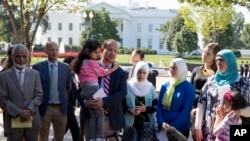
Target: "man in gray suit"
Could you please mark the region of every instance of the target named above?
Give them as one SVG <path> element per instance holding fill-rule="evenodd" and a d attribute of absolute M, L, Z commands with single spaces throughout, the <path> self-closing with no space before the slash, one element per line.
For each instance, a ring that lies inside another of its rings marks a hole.
<path fill-rule="evenodd" d="M 40 78 L 38 72 L 27 67 L 28 62 L 29 58 L 29 54 L 28 50 L 26 46 L 21 44 L 19 44 L 14 46 L 12 50 L 12 55 L 11 57 L 14 65 L 10 68 L 0 73 L 0 107 L 5 111 L 4 118 L 4 129 L 7 135 L 8 141 L 20 141 L 24 138 L 27 141 L 38 141 L 38 136 L 39 130 L 42 126 L 40 115 L 37 107 L 41 104 L 42 100 L 43 93 Z M 32 122 L 32 128 L 11 128 L 11 120 L 18 117 L 23 121 L 28 120 L 33 117 Z"/>
<path fill-rule="evenodd" d="M 54 131 L 54 141 L 63 141 L 64 135 L 65 130 L 67 122 L 68 99 L 68 95 L 71 89 L 71 77 L 70 79 L 71 72 L 68 66 L 64 63 L 60 62 L 57 60 L 59 53 L 58 49 L 58 45 L 54 42 L 50 42 L 46 44 L 45 51 L 49 59 L 34 65 L 33 64 L 33 69 L 38 70 L 40 74 L 41 81 L 44 95 L 43 96 L 43 102 L 39 108 L 42 120 L 43 127 L 40 131 L 39 141 L 48 141 L 49 136 L 49 132 L 51 123 L 52 123 Z"/>

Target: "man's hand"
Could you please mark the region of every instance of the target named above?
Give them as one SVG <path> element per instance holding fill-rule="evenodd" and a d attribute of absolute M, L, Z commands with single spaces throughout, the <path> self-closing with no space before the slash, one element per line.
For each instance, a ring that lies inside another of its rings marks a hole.
<path fill-rule="evenodd" d="M 29 110 L 25 109 L 23 110 L 21 110 L 18 114 L 18 116 L 22 119 L 20 120 L 24 121 L 28 120 L 31 116 L 31 114 Z"/>
<path fill-rule="evenodd" d="M 102 109 L 104 104 L 102 99 L 100 98 L 96 98 L 98 99 L 91 99 L 87 100 L 85 104 L 87 104 L 85 105 L 94 109 Z"/>

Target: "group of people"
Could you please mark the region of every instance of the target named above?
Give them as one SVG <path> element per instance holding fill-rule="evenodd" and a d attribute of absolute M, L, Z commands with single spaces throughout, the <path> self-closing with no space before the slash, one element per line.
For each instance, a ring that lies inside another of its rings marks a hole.
<path fill-rule="evenodd" d="M 54 134 L 53 141 L 63 141 L 65 132 L 70 129 L 73 141 L 104 141 L 107 139 L 110 141 L 117 141 L 122 130 L 127 131 L 126 129 L 132 127 L 135 129 L 135 136 L 132 140 L 139 141 L 144 139 L 142 130 L 147 123 L 158 125 L 159 132 L 165 132 L 169 129 L 176 128 L 176 132 L 182 135 L 181 138 L 187 139 L 191 128 L 194 141 L 211 140 L 229 140 L 228 124 L 248 124 L 247 117 L 250 117 L 250 110 L 249 106 L 250 100 L 250 93 L 249 81 L 239 75 L 237 68 L 236 58 L 234 54 L 231 50 L 220 50 L 218 43 L 210 43 L 204 49 L 202 56 L 203 65 L 195 68 L 192 72 L 190 81 L 187 80 L 188 69 L 185 61 L 181 58 L 172 59 L 169 65 L 170 80 L 168 80 L 162 85 L 158 96 L 155 89 L 156 83 L 156 74 L 150 70 L 148 65 L 145 61 L 143 52 L 136 48 L 131 55 L 131 59 L 133 67 L 128 74 L 119 67 L 119 62 L 115 62 L 119 47 L 116 41 L 112 39 L 105 40 L 102 44 L 93 39 L 87 39 L 77 57 L 66 57 L 62 63 L 58 59 L 58 45 L 54 42 L 47 42 L 45 49 L 47 56 L 47 60 L 35 64 L 31 67 L 28 67 L 30 57 L 29 52 L 26 46 L 22 44 L 14 45 L 9 53 L 4 68 L 0 74 L 0 105 L 4 112 L 4 130 L 9 141 L 48 141 L 50 128 L 52 123 Z M 13 127 L 13 119 L 20 118 L 21 123 L 31 121 L 31 127 L 19 128 Z M 77 119 L 74 113 L 77 104 L 77 100 L 80 104 L 81 108 L 80 115 L 80 125 L 78 125 Z M 131 141 L 131 138 L 126 137 L 124 132 L 123 141 Z"/>
<path fill-rule="evenodd" d="M 243 60 L 240 65 L 240 74 L 242 77 L 249 78 L 250 77 L 249 72 L 249 64 L 247 60 L 244 64 L 244 61 Z"/>

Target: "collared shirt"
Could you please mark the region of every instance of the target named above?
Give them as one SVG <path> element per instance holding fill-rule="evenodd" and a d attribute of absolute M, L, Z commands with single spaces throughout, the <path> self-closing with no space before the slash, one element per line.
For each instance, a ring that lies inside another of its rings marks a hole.
<path fill-rule="evenodd" d="M 102 66 L 104 68 L 108 68 L 108 69 L 112 68 L 112 63 L 106 66 L 107 65 L 104 65 L 102 61 L 99 61 L 100 66 Z M 104 77 L 101 77 L 101 80 L 100 87 L 104 88 Z M 110 78 L 110 75 L 109 76 Z"/>
<path fill-rule="evenodd" d="M 59 92 L 58 87 L 59 89 L 58 85 L 59 87 L 58 82 L 58 62 L 52 63 L 51 61 L 47 60 L 48 64 L 49 75 L 50 77 L 50 83 L 51 81 L 51 68 L 52 70 L 51 65 L 52 65 L 54 64 L 54 68 L 56 73 L 56 77 L 57 83 L 56 81 L 58 93 L 59 96 Z M 50 86 L 50 96 L 49 103 L 53 103 L 52 100 L 52 90 Z M 60 99 L 60 95 L 59 98 L 59 103 L 61 103 Z"/>
<path fill-rule="evenodd" d="M 18 81 L 19 79 L 19 77 L 20 73 L 18 72 L 22 71 L 22 76 L 20 76 L 24 78 L 25 74 L 25 68 L 21 70 L 20 70 L 15 67 L 14 68 L 17 78 Z M 24 79 L 23 78 L 23 80 L 24 80 Z"/>

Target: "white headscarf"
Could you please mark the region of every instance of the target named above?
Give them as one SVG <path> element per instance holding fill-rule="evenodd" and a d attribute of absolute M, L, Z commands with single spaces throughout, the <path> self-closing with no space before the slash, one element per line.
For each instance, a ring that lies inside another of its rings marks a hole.
<path fill-rule="evenodd" d="M 149 72 L 149 68 L 148 63 L 147 63 L 143 61 L 139 61 L 136 65 L 134 70 L 134 74 L 136 74 L 128 81 L 128 85 L 129 85 L 131 90 L 136 96 L 141 97 L 142 97 L 149 93 L 149 92 L 153 85 L 152 86 L 152 82 L 151 84 L 147 79 Z M 146 71 L 146 75 L 145 80 L 139 82 L 137 76 L 138 71 L 142 69 Z"/>
<path fill-rule="evenodd" d="M 186 79 L 188 74 L 188 71 L 187 66 L 185 62 L 182 58 L 176 58 L 171 61 L 171 62 L 176 64 L 176 66 L 178 69 L 178 74 L 176 79 Z"/>

